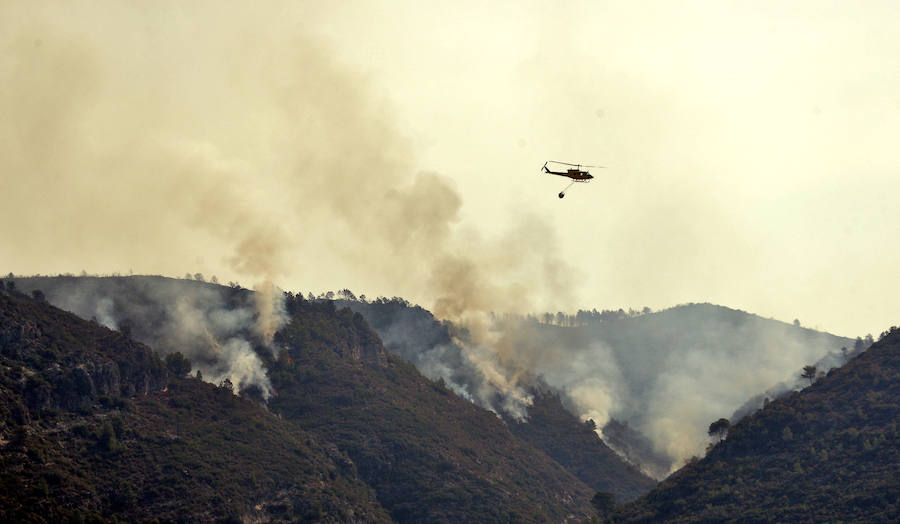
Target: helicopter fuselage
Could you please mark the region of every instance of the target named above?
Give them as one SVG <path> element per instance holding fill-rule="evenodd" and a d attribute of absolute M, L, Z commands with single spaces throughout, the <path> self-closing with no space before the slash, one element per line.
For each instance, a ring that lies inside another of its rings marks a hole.
<path fill-rule="evenodd" d="M 551 171 L 545 167 L 545 172 L 549 174 L 566 177 L 570 178 L 574 180 L 583 181 L 590 180 L 594 178 L 589 172 L 576 169 L 569 169 L 565 171 Z"/>

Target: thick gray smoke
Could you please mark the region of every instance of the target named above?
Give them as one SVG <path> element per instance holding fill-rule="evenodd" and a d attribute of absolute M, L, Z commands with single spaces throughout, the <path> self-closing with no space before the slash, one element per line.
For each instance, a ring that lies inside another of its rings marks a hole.
<path fill-rule="evenodd" d="M 303 27 L 304 10 L 285 4 L 284 16 L 274 18 L 255 8 L 215 3 L 162 3 L 152 11 L 115 2 L 48 7 L 27 4 L 2 6 L 0 72 L 0 171 L 6 174 L 0 220 L 6 243 L 17 246 L 4 261 L 18 271 L 50 273 L 131 268 L 143 273 L 182 274 L 184 266 L 257 281 L 256 334 L 268 342 L 279 324 L 273 282 L 288 277 L 329 281 L 412 297 L 431 305 L 436 314 L 468 328 L 467 359 L 516 405 L 529 403 L 521 388 L 509 335 L 488 328 L 490 311 L 524 312 L 571 303 L 577 273 L 556 255 L 556 232 L 538 216 L 513 210 L 506 231 L 488 236 L 462 225 L 462 198 L 448 176 L 419 169 L 406 139 L 394 128 L 389 113 L 362 76 L 347 70 Z M 202 327 L 195 326 L 183 335 L 202 339 Z M 109 312 L 91 312 L 111 325 Z"/>
<path fill-rule="evenodd" d="M 7 174 L 0 224 L 21 224 L 6 231 L 6 241 L 19 246 L 6 261 L 12 270 L 43 273 L 131 268 L 142 273 L 181 274 L 185 266 L 262 283 L 262 292 L 286 278 L 329 281 L 411 297 L 430 304 L 439 316 L 471 325 L 474 340 L 485 338 L 483 317 L 490 311 L 526 311 L 570 303 L 577 273 L 556 255 L 556 233 L 538 216 L 511 211 L 506 231 L 486 236 L 461 224 L 462 199 L 448 176 L 419 169 L 406 139 L 394 128 L 389 114 L 364 77 L 347 70 L 303 27 L 303 9 L 286 9 L 283 17 L 273 18 L 255 8 L 213 3 L 163 3 L 154 11 L 102 2 L 47 9 L 27 5 L 3 7 L 0 79 L 0 170 Z M 260 309 L 261 333 L 273 332 L 265 309 Z"/>
<path fill-rule="evenodd" d="M 772 386 L 747 400 L 744 404 L 737 408 L 729 419 L 733 422 L 739 420 L 763 407 L 767 402 L 780 397 L 790 392 L 799 390 L 809 385 L 808 379 L 801 377 L 800 373 L 795 373 L 787 379 Z M 842 346 L 842 351 L 830 351 L 817 361 L 811 364 L 816 367 L 819 376 L 827 374 L 830 370 L 841 366 L 865 349 L 870 343 L 863 345 L 858 345 L 855 349 L 847 349 L 851 346 Z"/>
<path fill-rule="evenodd" d="M 252 292 L 198 282 L 155 277 L 134 276 L 104 278 L 86 277 L 16 278 L 17 286 L 26 293 L 39 288 L 51 303 L 87 319 L 93 319 L 109 328 L 124 330 L 164 354 L 178 351 L 191 361 L 193 374 L 199 371 L 205 381 L 219 385 L 228 378 L 236 393 L 252 388 L 267 400 L 273 391 L 262 361 L 254 346 L 263 351 L 274 351 L 269 333 L 259 328 L 274 318 L 278 326 L 286 320 L 281 304 L 282 292 L 276 291 L 278 301 L 260 292 Z M 269 305 L 260 306 L 260 301 L 268 301 Z"/>
<path fill-rule="evenodd" d="M 162 339 L 154 346 L 166 348 L 181 348 L 181 352 L 191 360 L 195 371 L 200 371 L 204 380 L 220 385 L 226 378 L 231 382 L 235 393 L 252 386 L 258 387 L 264 399 L 268 399 L 272 393 L 272 388 L 262 362 L 247 339 L 248 330 L 258 330 L 254 316 L 259 314 L 250 308 L 225 304 L 219 288 L 203 287 L 178 296 L 165 298 L 174 298 L 174 309 L 170 301 L 160 302 L 166 309 L 166 315 L 169 319 L 168 325 L 163 332 Z M 263 342 L 271 343 L 271 337 Z"/>
<path fill-rule="evenodd" d="M 699 304 L 606 324 L 602 323 L 573 328 L 528 329 L 534 335 L 531 347 L 538 348 L 538 354 L 527 358 L 530 369 L 547 383 L 566 392 L 574 410 L 584 418 L 593 418 L 600 428 L 613 417 L 625 421 L 650 438 L 657 451 L 670 457 L 675 467 L 691 456 L 701 455 L 707 442 L 706 433 L 709 423 L 721 417 L 728 417 L 752 395 L 796 375 L 803 366 L 817 361 L 829 352 L 847 344 L 848 340 L 812 332 L 739 312 Z"/>
<path fill-rule="evenodd" d="M 450 387 L 490 410 L 516 417 L 523 417 L 530 402 L 529 391 L 533 386 L 550 387 L 564 393 L 569 408 L 584 419 L 593 419 L 601 430 L 613 418 L 648 436 L 658 454 L 669 458 L 670 467 L 675 467 L 691 456 L 702 454 L 708 441 L 707 428 L 712 421 L 733 415 L 747 400 L 762 391 L 800 387 L 799 372 L 804 365 L 816 363 L 823 371 L 839 362 L 841 346 L 848 346 L 852 341 L 717 306 L 692 304 L 657 313 L 587 322 L 578 326 L 557 326 L 516 317 L 498 318 L 485 329 L 494 344 L 490 350 L 467 339 L 465 332 L 450 340 L 445 327 L 436 323 L 425 310 L 380 303 L 351 305 L 372 320 L 387 347 L 413 362 L 428 377 L 444 380 Z M 669 472 L 655 461 L 645 471 L 657 477 Z"/>
<path fill-rule="evenodd" d="M 258 300 L 237 318 L 221 318 L 215 313 L 232 307 L 200 292 L 181 305 L 167 296 L 176 324 L 168 326 L 172 344 L 184 344 L 202 373 L 269 390 L 247 342 L 252 335 L 267 343 L 280 323 L 274 281 L 292 280 L 309 287 L 344 287 L 413 298 L 469 332 L 456 340 L 457 349 L 434 353 L 459 358 L 478 380 L 454 381 L 460 391 L 518 416 L 530 402 L 526 386 L 538 375 L 566 390 L 580 413 L 601 423 L 612 414 L 622 413 L 676 458 L 696 451 L 696 436 L 712 413 L 734 410 L 732 395 L 761 391 L 813 355 L 779 343 L 763 344 L 758 357 L 718 353 L 707 360 L 708 346 L 687 346 L 675 354 L 664 343 L 628 348 L 588 335 L 575 342 L 534 326 L 491 322 L 491 312 L 525 313 L 571 307 L 578 274 L 558 255 L 556 233 L 540 216 L 514 210 L 492 235 L 467 228 L 462 215 L 463 198 L 442 166 L 418 167 L 409 141 L 396 129 L 389 110 L 367 78 L 343 67 L 330 51 L 314 39 L 306 11 L 328 7 L 287 2 L 259 10 L 255 5 L 212 2 L 156 2 L 152 10 L 133 3 L 99 1 L 87 3 L 8 2 L 0 4 L 0 166 L 4 179 L 0 226 L 5 246 L 3 265 L 16 272 L 120 271 L 180 275 L 185 269 L 255 282 Z M 121 328 L 117 309 L 94 299 L 85 314 Z M 436 357 L 428 366 L 436 372 L 451 365 Z M 758 365 L 751 377 L 736 371 Z"/>

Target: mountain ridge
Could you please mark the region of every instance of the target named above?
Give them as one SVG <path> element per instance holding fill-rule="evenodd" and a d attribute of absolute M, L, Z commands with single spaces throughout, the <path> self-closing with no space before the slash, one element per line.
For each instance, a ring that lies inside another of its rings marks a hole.
<path fill-rule="evenodd" d="M 272 521 L 318 518 L 345 521 L 389 522 L 388 515 L 342 455 L 300 428 L 285 423 L 250 400 L 235 397 L 230 389 L 174 375 L 150 348 L 125 336 L 34 299 L 0 291 L 0 432 L 7 437 L 0 448 L 0 518 L 5 521 L 36 522 L 125 519 L 130 520 L 231 520 L 257 517 Z M 137 386 L 128 377 L 137 377 Z"/>
<path fill-rule="evenodd" d="M 740 518 L 747 521 L 896 521 L 900 516 L 900 484 L 895 469 L 900 462 L 900 438 L 896 423 L 900 418 L 900 330 L 891 327 L 877 342 L 843 366 L 832 370 L 804 389 L 774 400 L 730 428 L 726 438 L 714 446 L 705 457 L 687 465 L 637 501 L 619 507 L 611 519 L 617 522 L 692 522 Z"/>
<path fill-rule="evenodd" d="M 325 463 L 333 465 L 332 479 L 361 493 L 353 507 L 327 503 L 327 494 L 310 498 L 326 500 L 317 506 L 328 519 L 347 520 L 347 515 L 370 515 L 362 520 L 433 521 L 514 520 L 528 522 L 581 520 L 592 513 L 589 501 L 594 492 L 546 455 L 511 434 L 502 421 L 419 374 L 413 366 L 385 352 L 377 335 L 369 329 L 362 317 L 329 302 L 315 303 L 288 294 L 284 303 L 288 319 L 269 347 L 254 338 L 248 323 L 254 319 L 246 314 L 232 315 L 229 333 L 213 326 L 211 334 L 223 338 L 212 346 L 225 351 L 224 339 L 239 340 L 254 352 L 238 354 L 244 364 L 251 356 L 266 366 L 269 391 L 268 410 L 282 424 L 308 436 L 307 441 L 336 447 Z M 228 288 L 220 290 L 227 296 L 213 300 L 207 293 L 208 285 L 192 284 L 191 310 L 181 301 L 161 309 L 147 308 L 148 298 L 130 288 L 129 305 L 117 310 L 117 323 L 136 337 L 152 331 L 163 345 L 177 340 L 154 332 L 161 326 L 173 325 L 171 316 L 188 311 L 190 319 L 205 318 L 214 321 L 228 311 L 244 311 L 250 291 Z M 180 378 L 222 395 L 250 408 L 263 400 L 252 384 L 239 388 L 245 398 L 232 397 L 230 380 L 217 386 Z M 268 502 L 262 505 L 290 517 L 295 506 L 305 514 L 302 503 Z M 210 348 L 193 347 L 204 340 L 188 333 L 186 348 L 201 358 L 208 358 Z M 253 515 L 244 501 L 235 499 L 230 515 Z M 71 322 L 124 339 L 128 338 L 88 321 Z M 100 430 L 89 426 L 84 435 L 97 441 Z M 106 516 L 118 514 L 110 501 L 101 508 Z M 147 494 L 135 483 L 134 494 L 141 501 Z M 169 408 L 181 409 L 180 400 L 169 399 Z M 164 348 L 169 356 L 176 354 L 172 346 Z M 238 309 L 218 309 L 223 303 Z M 160 442 L 169 442 L 169 437 L 160 436 Z M 222 435 L 221 429 L 209 433 Z"/>
<path fill-rule="evenodd" d="M 615 421 L 605 438 L 615 442 L 616 451 L 656 479 L 664 478 L 683 460 L 704 450 L 707 424 L 717 418 L 728 417 L 765 391 L 771 398 L 795 388 L 796 382 L 788 380 L 804 365 L 813 364 L 832 354 L 834 365 L 844 358 L 839 348 L 852 345 L 854 341 L 741 311 L 706 303 L 683 305 L 657 312 L 579 311 L 577 315 L 498 316 L 492 328 L 505 333 L 522 332 L 509 338 L 525 358 L 509 362 L 510 374 L 522 383 L 522 396 L 535 386 L 548 387 L 564 396 L 564 405 L 581 420 L 592 419 L 604 426 Z M 413 363 L 426 375 L 444 380 L 457 393 L 500 414 L 505 410 L 504 394 L 468 356 L 467 333 L 446 322 L 437 321 L 429 311 L 397 297 L 367 301 L 345 298 L 336 301 L 363 314 L 391 350 Z M 704 404 L 687 413 L 679 399 L 684 395 L 706 399 Z M 741 370 L 748 368 L 760 370 L 749 379 Z M 671 442 L 679 442 L 678 446 L 665 447 Z"/>

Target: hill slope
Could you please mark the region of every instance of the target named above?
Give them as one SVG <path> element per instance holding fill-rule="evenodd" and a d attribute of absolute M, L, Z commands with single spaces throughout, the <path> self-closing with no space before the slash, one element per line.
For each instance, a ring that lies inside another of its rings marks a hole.
<path fill-rule="evenodd" d="M 896 522 L 900 517 L 900 475 L 900 434 L 896 425 L 900 419 L 900 330 L 894 328 L 866 351 L 805 389 L 777 400 L 733 426 L 726 439 L 720 443 L 703 459 L 688 465 L 638 501 L 619 508 L 616 520 L 646 522 L 673 521 L 697 522 L 739 518 L 744 521 L 774 521 L 797 522 L 848 521 Z"/>
<path fill-rule="evenodd" d="M 722 417 L 728 418 L 751 397 L 781 384 L 784 392 L 800 386 L 798 374 L 804 365 L 817 363 L 828 355 L 840 355 L 840 347 L 852 347 L 853 340 L 832 335 L 712 304 L 689 304 L 649 314 L 569 328 L 570 333 L 548 332 L 547 337 L 569 347 L 585 347 L 583 355 L 590 359 L 611 358 L 616 365 L 598 368 L 598 375 L 615 385 L 608 390 L 617 400 L 610 412 L 612 416 L 649 437 L 657 450 L 669 455 L 674 466 L 690 456 L 702 454 L 707 442 L 706 430 L 711 422 Z M 586 403 L 583 409 L 590 409 L 591 403 Z"/>
<path fill-rule="evenodd" d="M 369 330 L 362 316 L 347 309 L 335 311 L 333 302 L 308 302 L 297 298 L 288 307 L 293 319 L 277 333 L 276 342 L 283 346 L 278 360 L 269 364 L 271 380 L 279 395 L 270 400 L 270 408 L 340 447 L 352 458 L 363 478 L 377 491 L 379 500 L 398 521 L 461 522 L 513 521 L 518 522 L 562 521 L 583 518 L 592 513 L 588 501 L 594 492 L 540 451 L 515 437 L 501 420 L 493 414 L 462 399 L 440 384 L 423 377 L 412 365 L 384 351 L 376 335 Z M 336 340 L 356 341 L 335 353 Z"/>
<path fill-rule="evenodd" d="M 271 346 L 265 347 L 252 330 L 254 292 L 203 283 L 152 277 L 122 277 L 106 279 L 52 278 L 16 279 L 21 289 L 42 289 L 49 300 L 65 303 L 74 310 L 127 330 L 165 353 L 185 351 L 207 381 L 214 372 L 230 378 L 244 394 L 256 399 L 270 394 L 267 407 L 320 442 L 333 443 L 375 493 L 379 503 L 395 520 L 472 522 L 504 520 L 531 522 L 578 520 L 592 513 L 589 501 L 594 491 L 536 448 L 513 435 L 497 416 L 460 398 L 444 386 L 426 379 L 411 365 L 385 351 L 380 340 L 360 315 L 335 308 L 332 302 L 311 302 L 287 294 L 283 322 Z"/>
<path fill-rule="evenodd" d="M 842 362 L 841 346 L 852 347 L 852 340 L 710 304 L 690 304 L 654 313 L 628 314 L 622 312 L 584 313 L 561 320 L 562 325 L 521 318 L 498 318 L 491 329 L 505 333 L 515 350 L 498 361 L 497 371 L 527 389 L 538 383 L 564 394 L 566 406 L 582 420 L 591 418 L 603 427 L 603 435 L 615 449 L 655 478 L 663 478 L 679 461 L 703 451 L 707 441 L 706 430 L 710 421 L 730 416 L 750 399 L 764 392 L 771 397 L 794 388 L 799 369 L 830 355 Z M 391 350 L 412 362 L 428 377 L 443 379 L 455 391 L 492 410 L 503 412 L 518 401 L 504 396 L 499 388 L 463 347 L 465 332 L 449 337 L 453 326 L 436 321 L 430 312 L 399 299 L 369 301 L 345 300 L 339 302 L 363 314 Z"/>
<path fill-rule="evenodd" d="M 487 404 L 486 406 L 502 414 L 513 433 L 544 452 L 596 491 L 610 492 L 620 501 L 630 500 L 649 490 L 656 483 L 609 448 L 600 438 L 565 407 L 558 392 L 533 393 L 534 403 L 527 408 L 525 419 L 519 419 L 503 411 L 501 406 Z M 478 369 L 466 359 L 463 348 L 451 338 L 449 325 L 437 321 L 429 311 L 397 298 L 367 302 L 344 300 L 336 302 L 360 313 L 385 342 L 387 348 L 411 362 L 424 374 L 434 379 L 444 381 L 455 391 L 469 399 L 480 401 L 477 392 L 487 382 Z M 542 391 L 536 385 L 533 391 Z"/>
<path fill-rule="evenodd" d="M 274 521 L 314 520 L 353 521 L 390 521 L 389 516 L 377 502 L 374 492 L 358 478 L 351 462 L 333 446 L 322 445 L 313 435 L 272 415 L 253 402 L 235 397 L 230 390 L 172 375 L 149 348 L 115 332 L 24 296 L 0 292 L 0 483 L 0 520 L 7 522 L 55 522 L 92 516 L 105 519 L 210 521 L 247 518 Z"/>
<path fill-rule="evenodd" d="M 534 403 L 528 408 L 527 419 L 520 421 L 509 419 L 508 424 L 513 433 L 544 452 L 575 475 L 594 490 L 613 494 L 616 500 L 622 502 L 632 500 L 649 491 L 657 482 L 643 474 L 634 466 L 626 462 L 604 443 L 597 434 L 593 421 L 581 422 L 563 407 L 559 394 L 539 392 L 534 395 Z"/>

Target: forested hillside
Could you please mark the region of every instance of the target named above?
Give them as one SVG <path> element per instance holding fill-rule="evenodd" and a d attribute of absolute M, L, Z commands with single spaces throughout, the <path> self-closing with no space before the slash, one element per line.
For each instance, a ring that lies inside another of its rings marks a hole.
<path fill-rule="evenodd" d="M 399 521 L 513 521 L 536 522 L 577 520 L 590 516 L 593 490 L 541 451 L 512 434 L 500 418 L 459 397 L 440 383 L 424 378 L 412 365 L 388 353 L 362 316 L 328 302 L 311 302 L 287 293 L 284 300 L 283 323 L 270 344 L 264 344 L 254 330 L 254 293 L 244 289 L 152 277 L 89 280 L 89 287 L 79 287 L 76 279 L 42 281 L 48 291 L 34 294 L 57 301 L 63 296 L 82 314 L 103 313 L 104 320 L 142 340 L 157 344 L 175 368 L 210 381 L 210 373 L 223 373 L 211 386 L 193 378 L 173 380 L 162 396 L 180 391 L 179 380 L 229 399 L 230 404 L 259 412 L 252 417 L 265 417 L 284 426 L 297 439 L 268 445 L 290 447 L 295 440 L 310 448 L 323 447 L 333 469 L 327 478 L 358 491 L 359 504 L 334 508 L 323 502 L 309 506 L 325 515 L 370 515 L 360 520 L 390 518 Z M 204 411 L 202 400 L 168 401 L 180 412 L 154 414 L 153 427 L 164 432 L 190 431 L 216 442 L 215 453 L 228 454 L 233 441 L 245 441 L 219 429 L 201 424 L 187 428 L 194 420 L 235 421 L 235 413 Z M 264 490 L 271 485 L 258 476 L 253 481 L 235 474 L 215 476 L 239 483 L 250 482 Z M 82 320 L 78 323 L 128 341 L 122 334 Z M 308 509 L 298 501 L 285 516 L 298 519 Z M 234 510 L 254 514 L 244 503 L 246 499 L 233 499 Z M 85 434 L 100 434 L 96 420 L 90 420 Z M 133 487 L 140 501 L 150 482 Z M 102 503 L 95 509 L 103 514 L 120 514 Z M 260 507 L 284 510 L 286 505 L 268 501 Z M 146 424 L 144 412 L 134 414 L 134 425 Z M 176 351 L 181 348 L 193 360 L 186 365 Z M 169 500 L 172 508 L 194 508 Z M 95 460 L 77 453 L 70 460 Z M 256 494 L 254 500 L 264 501 L 267 495 Z M 58 311 L 43 303 L 40 308 Z"/>
<path fill-rule="evenodd" d="M 730 428 L 725 439 L 714 447 L 706 457 L 687 466 L 666 480 L 642 499 L 621 507 L 615 515 L 615 521 L 655 522 L 666 521 L 703 522 L 731 519 L 744 521 L 827 522 L 847 521 L 896 522 L 900 517 L 900 435 L 897 425 L 900 420 L 900 330 L 893 328 L 865 352 L 819 379 L 805 389 L 774 401 L 758 412 L 745 418 Z"/>
<path fill-rule="evenodd" d="M 799 386 L 798 371 L 806 364 L 839 365 L 845 357 L 841 347 L 854 348 L 853 340 L 715 305 L 691 304 L 656 312 L 582 311 L 573 316 L 548 314 L 529 318 L 499 315 L 490 328 L 513 342 L 516 351 L 507 351 L 493 369 L 517 385 L 520 398 L 539 382 L 563 395 L 565 405 L 577 418 L 595 420 L 603 429 L 603 437 L 617 451 L 655 478 L 662 478 L 691 455 L 702 454 L 707 441 L 706 428 L 711 421 L 723 417 L 730 418 L 736 410 L 753 411 L 767 397 L 774 398 Z M 391 350 L 413 363 L 428 377 L 445 380 L 449 387 L 484 407 L 500 412 L 517 403 L 506 384 L 484 373 L 479 347 L 467 347 L 466 332 L 435 319 L 429 311 L 398 298 L 367 301 L 346 298 L 338 302 L 363 314 Z M 352 297 L 345 291 L 340 296 Z"/>
<path fill-rule="evenodd" d="M 588 502 L 594 492 L 549 457 L 514 436 L 502 421 L 493 414 L 462 399 L 441 384 L 423 377 L 411 364 L 385 352 L 376 334 L 370 331 L 362 316 L 347 309 L 335 310 L 333 302 L 310 302 L 296 297 L 287 304 L 292 320 L 277 333 L 276 342 L 284 346 L 277 361 L 270 364 L 270 378 L 279 395 L 271 399 L 268 406 L 349 453 L 363 478 L 376 490 L 379 500 L 398 521 L 486 522 L 490 521 L 535 522 L 583 518 L 591 513 Z"/>
<path fill-rule="evenodd" d="M 274 521 L 316 520 L 353 521 L 390 521 L 389 515 L 377 501 L 374 491 L 358 477 L 353 463 L 334 444 L 323 441 L 296 425 L 283 421 L 254 402 L 234 396 L 230 388 L 211 385 L 186 376 L 184 364 L 169 358 L 170 370 L 151 349 L 118 333 L 26 296 L 0 291 L 0 519 L 4 522 L 53 522 L 93 520 L 236 521 L 247 518 Z"/>

